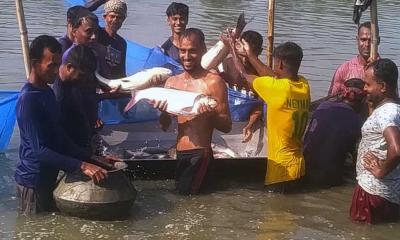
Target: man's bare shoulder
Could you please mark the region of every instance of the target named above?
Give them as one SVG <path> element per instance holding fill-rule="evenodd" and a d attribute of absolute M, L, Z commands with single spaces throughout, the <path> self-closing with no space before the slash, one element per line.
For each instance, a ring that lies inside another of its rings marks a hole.
<path fill-rule="evenodd" d="M 204 79 L 204 80 L 207 84 L 210 87 L 214 86 L 223 85 L 225 86 L 225 82 L 223 78 L 217 73 L 212 72 L 208 72 Z"/>

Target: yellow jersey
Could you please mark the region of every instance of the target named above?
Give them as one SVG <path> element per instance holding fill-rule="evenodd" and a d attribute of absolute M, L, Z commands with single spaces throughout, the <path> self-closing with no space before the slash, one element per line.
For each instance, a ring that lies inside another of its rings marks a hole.
<path fill-rule="evenodd" d="M 298 179 L 305 175 L 305 166 L 304 157 L 302 153 L 302 136 L 306 127 L 310 103 L 310 91 L 308 81 L 303 77 L 299 75 L 299 81 L 294 81 L 286 78 L 278 79 L 274 77 L 260 77 L 255 79 L 253 83 L 253 88 L 258 94 L 267 104 L 267 117 L 266 121 L 267 131 L 268 150 L 267 169 L 265 180 L 266 185 Z"/>

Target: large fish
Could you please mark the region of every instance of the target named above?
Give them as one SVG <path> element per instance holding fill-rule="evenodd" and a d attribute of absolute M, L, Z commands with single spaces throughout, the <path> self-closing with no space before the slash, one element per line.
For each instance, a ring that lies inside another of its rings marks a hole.
<path fill-rule="evenodd" d="M 202 67 L 207 70 L 213 69 L 217 67 L 226 57 L 229 53 L 229 46 L 227 46 L 221 41 L 219 41 L 203 55 L 201 62 Z M 236 37 L 241 36 L 240 35 L 247 23 L 245 20 L 244 13 L 241 13 L 238 19 L 236 26 L 234 30 L 235 34 Z"/>
<path fill-rule="evenodd" d="M 98 73 L 96 71 L 96 76 L 99 81 L 103 84 L 111 88 L 115 88 L 119 87 L 123 91 L 130 91 L 138 89 L 142 89 L 148 87 L 150 87 L 152 79 L 159 75 L 164 82 L 168 77 L 172 75 L 172 71 L 170 69 L 159 67 L 155 67 L 150 69 L 146 69 L 130 76 L 118 79 L 108 79 L 103 77 Z"/>
<path fill-rule="evenodd" d="M 153 100 L 158 101 L 167 101 L 167 107 L 166 111 L 172 114 L 179 115 L 197 115 L 199 112 L 200 104 L 204 104 L 208 105 L 213 108 L 215 108 L 217 104 L 216 100 L 208 96 L 206 96 L 200 93 L 190 92 L 180 90 L 164 88 L 154 87 L 142 90 L 132 91 L 132 98 L 125 108 L 125 111 L 127 111 L 133 107 L 136 103 L 143 99 L 151 101 Z"/>

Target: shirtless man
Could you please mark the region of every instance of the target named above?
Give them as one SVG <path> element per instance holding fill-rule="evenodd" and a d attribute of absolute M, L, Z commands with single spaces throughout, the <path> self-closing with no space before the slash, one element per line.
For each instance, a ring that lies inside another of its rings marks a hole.
<path fill-rule="evenodd" d="M 209 72 L 201 67 L 201 59 L 206 50 L 206 46 L 204 40 L 204 35 L 201 30 L 193 28 L 189 28 L 181 35 L 179 54 L 184 70 L 182 74 L 168 78 L 165 88 L 173 88 L 181 90 L 201 93 L 213 97 L 217 102 L 217 107 L 213 108 L 207 105 L 202 105 L 199 111 L 199 116 L 191 117 L 178 116 L 177 157 L 176 185 L 179 193 L 184 194 L 195 194 L 199 192 L 201 185 L 206 174 L 209 163 L 212 158 L 211 141 L 214 128 L 225 133 L 231 131 L 232 123 L 228 108 L 227 91 L 224 80 L 217 74 Z M 163 111 L 160 117 L 160 123 L 163 130 L 167 129 L 171 122 L 171 116 L 165 112 L 168 103 L 165 101 L 156 101 L 153 106 Z"/>

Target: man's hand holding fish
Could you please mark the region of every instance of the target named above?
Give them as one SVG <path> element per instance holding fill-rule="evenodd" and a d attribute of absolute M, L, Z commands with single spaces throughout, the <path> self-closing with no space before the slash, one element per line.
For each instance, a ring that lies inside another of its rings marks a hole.
<path fill-rule="evenodd" d="M 166 131 L 169 127 L 172 121 L 171 122 L 171 117 L 169 113 L 167 111 L 166 113 L 167 105 L 167 101 L 158 100 L 154 100 L 149 102 L 151 103 L 149 104 L 153 104 L 153 107 L 158 109 L 162 112 L 159 118 L 159 122 L 163 131 Z"/>

